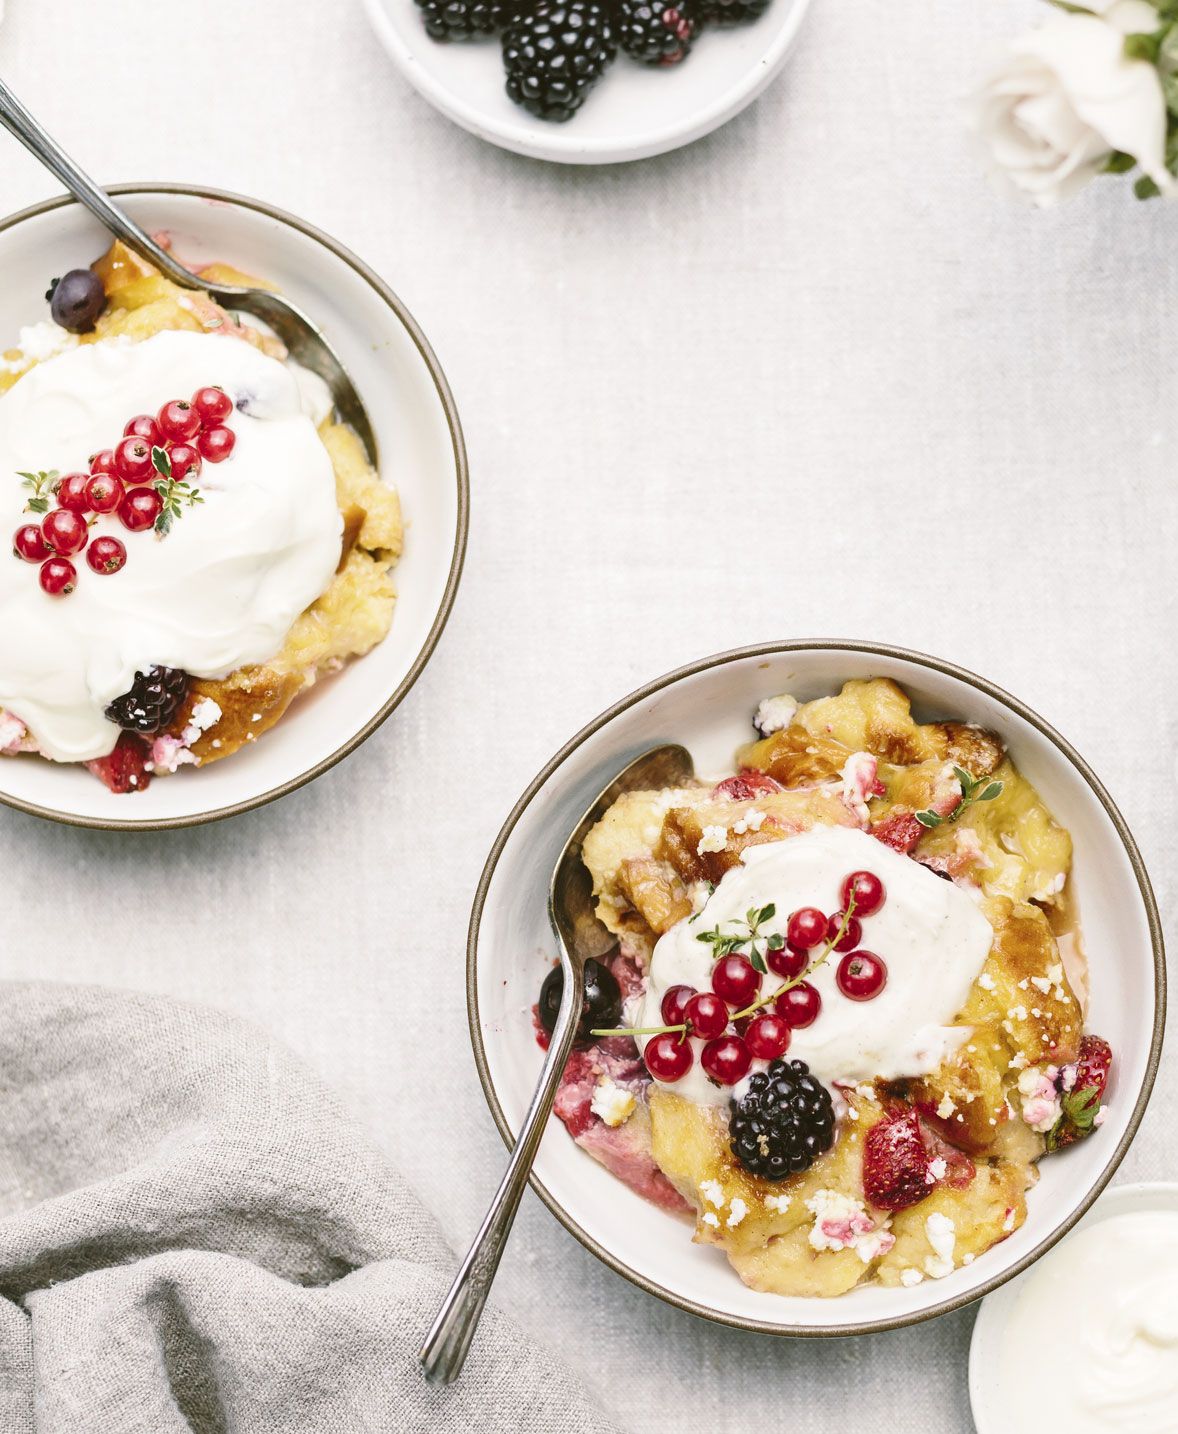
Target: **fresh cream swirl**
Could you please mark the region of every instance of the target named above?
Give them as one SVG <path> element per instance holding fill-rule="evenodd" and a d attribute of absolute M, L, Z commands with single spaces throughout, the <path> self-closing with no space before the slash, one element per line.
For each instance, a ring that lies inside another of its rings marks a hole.
<path fill-rule="evenodd" d="M 10 533 L 29 520 L 18 470 L 78 471 L 95 450 L 114 446 L 127 420 L 210 383 L 221 386 L 234 400 L 236 445 L 229 461 L 205 467 L 196 481 L 205 502 L 186 510 L 165 538 L 128 532 L 113 515 L 97 518 L 90 538 L 106 532 L 126 542 L 126 566 L 114 575 L 96 575 L 78 554 L 78 588 L 69 596 L 54 599 L 40 589 L 36 567 L 12 557 L 0 557 L 0 707 L 24 721 L 45 755 L 60 761 L 90 760 L 110 752 L 120 732 L 103 715 L 108 702 L 130 688 L 136 673 L 158 663 L 210 678 L 274 657 L 296 617 L 328 587 L 339 558 L 342 527 L 331 461 L 308 414 L 293 370 L 230 336 L 168 331 L 136 343 L 122 339 L 81 346 L 33 368 L 0 400 L 0 515 Z"/>
<path fill-rule="evenodd" d="M 933 1070 L 968 1037 L 969 1027 L 951 1027 L 990 952 L 993 929 L 968 894 L 860 830 L 820 826 L 808 832 L 746 849 L 741 864 L 727 872 L 696 917 L 679 923 L 660 938 L 653 952 L 647 989 L 636 1026 L 659 1026 L 662 995 L 678 983 L 709 990 L 713 947 L 697 938 L 708 929 L 737 932 L 749 910 L 772 903 L 777 910 L 762 932 L 784 934 L 790 914 L 802 906 L 816 906 L 829 913 L 839 910 L 843 878 L 860 868 L 875 872 L 885 884 L 886 899 L 879 911 L 863 919 L 862 947 L 882 957 L 889 975 L 883 990 L 873 999 L 857 1003 L 843 996 L 835 983 L 838 952 L 809 978 L 822 997 L 822 1009 L 813 1025 L 793 1031 L 788 1057 L 804 1060 L 824 1083 L 920 1076 Z M 694 1040 L 696 1063 L 672 1089 L 699 1103 L 726 1104 L 733 1091 L 711 1084 L 699 1063 L 700 1041 Z M 768 973 L 762 994 L 782 981 Z"/>

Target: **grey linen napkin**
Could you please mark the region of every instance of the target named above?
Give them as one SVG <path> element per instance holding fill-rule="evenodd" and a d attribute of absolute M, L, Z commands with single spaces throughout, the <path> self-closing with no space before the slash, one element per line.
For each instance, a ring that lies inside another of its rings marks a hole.
<path fill-rule="evenodd" d="M 5 987 L 0 1025 L 0 1434 L 366 1434 L 370 1431 L 609 1432 L 615 1426 L 590 1404 L 571 1375 L 492 1309 L 461 1382 L 444 1391 L 423 1384 L 414 1354 L 456 1263 L 434 1223 L 385 1159 L 308 1070 L 264 1034 L 234 1019 L 184 1004 L 95 988 L 26 984 Z"/>

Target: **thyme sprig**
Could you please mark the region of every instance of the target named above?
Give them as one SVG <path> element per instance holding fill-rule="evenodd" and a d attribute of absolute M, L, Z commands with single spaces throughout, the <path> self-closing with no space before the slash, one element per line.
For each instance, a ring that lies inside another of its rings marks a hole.
<path fill-rule="evenodd" d="M 786 980 L 745 1008 L 732 1014 L 729 1019 L 731 1023 L 744 1019 L 776 1000 L 787 991 L 804 982 L 825 963 L 847 932 L 856 907 L 855 892 L 851 891 L 838 928 L 826 941 L 818 956 L 812 959 L 801 973 Z M 685 1040 L 689 1032 L 689 1022 L 645 1028 L 619 1028 L 591 1030 L 592 1036 L 653 1036 L 670 1033 L 680 1033 Z M 746 920 L 751 933 L 743 939 L 749 940 L 756 927 L 771 919 L 775 912 L 775 905 L 771 903 L 766 907 L 750 909 Z M 715 933 L 699 933 L 698 939 L 711 939 Z M 784 938 L 780 938 L 777 945 L 767 948 L 777 950 L 784 946 Z M 720 951 L 720 955 L 734 954 L 732 948 Z M 728 937 L 720 937 L 715 946 L 727 941 Z M 754 916 L 761 919 L 754 922 Z"/>
<path fill-rule="evenodd" d="M 27 500 L 24 511 L 43 514 L 49 511 L 51 499 L 56 490 L 60 475 L 58 470 L 31 472 L 18 470 L 18 475 L 22 480 L 22 486 L 31 490 L 33 496 Z"/>
<path fill-rule="evenodd" d="M 167 537 L 176 519 L 183 515 L 184 509 L 203 503 L 199 490 L 185 481 L 177 480 L 173 475 L 170 458 L 166 450 L 155 445 L 152 449 L 152 464 L 161 476 L 152 485 L 161 498 L 163 506 L 154 523 L 154 531 L 159 538 Z"/>
<path fill-rule="evenodd" d="M 954 766 L 953 771 L 960 785 L 962 795 L 955 807 L 948 814 L 941 814 L 930 808 L 915 813 L 916 820 L 927 828 L 935 828 L 945 823 L 954 821 L 975 803 L 992 801 L 1001 795 L 1004 788 L 1003 781 L 974 777 L 962 767 Z"/>

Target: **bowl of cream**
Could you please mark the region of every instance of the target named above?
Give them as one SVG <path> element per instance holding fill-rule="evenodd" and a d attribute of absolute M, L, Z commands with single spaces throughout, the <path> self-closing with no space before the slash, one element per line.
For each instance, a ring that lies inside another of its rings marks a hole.
<path fill-rule="evenodd" d="M 1102 1196 L 1074 1230 L 1027 1273 L 984 1301 L 974 1328 L 969 1371 L 971 1405 L 978 1434 L 1037 1434 L 1051 1426 L 1077 1434 L 1168 1434 L 1178 1427 L 1178 1183 L 1143 1183 L 1113 1187 Z"/>
<path fill-rule="evenodd" d="M 257 807 L 318 776 L 369 737 L 405 696 L 433 651 L 454 601 L 465 549 L 468 503 L 467 467 L 461 427 L 445 377 L 422 332 L 382 278 L 337 242 L 298 219 L 257 201 L 214 191 L 151 185 L 119 187 L 119 199 L 145 229 L 170 235 L 176 253 L 195 267 L 218 260 L 277 285 L 320 324 L 348 368 L 370 414 L 380 454 L 380 477 L 399 492 L 406 530 L 404 553 L 392 574 L 398 597 L 391 629 L 383 641 L 299 698 L 265 737 L 222 762 L 182 770 L 133 794 L 114 795 L 80 764 L 109 752 L 116 732 L 102 712 L 145 660 L 214 678 L 275 654 L 295 619 L 326 589 L 338 561 L 341 525 L 328 457 L 315 434 L 327 393 L 313 377 L 221 335 L 168 331 L 134 344 L 121 340 L 36 353 L 43 361 L 9 389 L 0 406 L 0 463 L 11 469 L 75 470 L 87 454 L 116 440 L 126 418 L 213 381 L 233 391 L 237 445 L 232 463 L 206 467 L 199 480 L 207 501 L 185 513 L 164 542 L 130 542 L 127 566 L 114 578 L 95 578 L 82 563 L 77 592 L 59 601 L 42 600 L 34 567 L 12 561 L 0 579 L 5 628 L 0 644 L 0 707 L 25 714 L 45 756 L 0 757 L 0 802 L 25 811 L 95 828 L 146 829 L 194 824 Z M 94 261 L 109 248 L 111 236 L 75 202 L 60 198 L 0 220 L 0 353 L 12 343 L 31 353 L 49 326 L 44 293 L 53 276 Z M 116 519 L 107 516 L 94 529 L 120 535 Z M 21 521 L 20 511 L 5 511 L 10 527 Z"/>
<path fill-rule="evenodd" d="M 468 1013 L 476 1060 L 493 1119 L 510 1142 L 532 1095 L 544 1056 L 534 1036 L 532 1009 L 555 952 L 545 902 L 553 863 L 589 803 L 621 768 L 649 747 L 668 741 L 685 744 L 705 781 L 729 775 L 737 747 L 749 739 L 751 716 L 765 699 L 785 692 L 804 702 L 838 691 L 847 679 L 892 678 L 911 696 L 917 721 L 956 719 L 993 730 L 1073 839 L 1073 879 L 1085 930 L 1092 1022 L 1117 1053 L 1101 1136 L 1043 1162 L 1024 1224 L 977 1260 L 910 1287 L 861 1286 L 833 1299 L 784 1296 L 745 1287 L 716 1248 L 692 1243 L 679 1220 L 635 1194 L 575 1144 L 555 1118 L 535 1160 L 533 1187 L 568 1231 L 617 1273 L 678 1308 L 742 1329 L 789 1335 L 840 1335 L 896 1328 L 965 1306 L 1029 1267 L 1078 1221 L 1116 1171 L 1141 1121 L 1160 1057 L 1165 1006 L 1164 954 L 1157 912 L 1144 864 L 1124 820 L 1091 768 L 1066 740 L 1017 698 L 953 663 L 881 644 L 844 640 L 781 641 L 709 657 L 654 680 L 616 703 L 573 736 L 534 779 L 510 813 L 488 857 L 473 907 L 468 946 Z M 794 1047 L 820 1074 L 932 1069 L 953 1033 L 945 1028 L 989 947 L 988 925 L 959 890 L 860 832 L 827 826 L 788 841 L 755 848 L 753 859 L 725 876 L 710 896 L 709 924 L 763 903 L 768 883 L 783 912 L 815 893 L 832 908 L 844 873 L 867 864 L 886 882 L 889 902 L 872 921 L 884 922 L 890 977 L 885 993 L 870 1003 L 837 1002 L 828 989 L 823 1018 L 797 1033 Z M 700 944 L 675 927 L 663 937 L 652 960 L 650 1009 L 669 985 L 700 978 Z M 695 1082 L 695 1096 L 710 1100 L 710 1089 Z"/>

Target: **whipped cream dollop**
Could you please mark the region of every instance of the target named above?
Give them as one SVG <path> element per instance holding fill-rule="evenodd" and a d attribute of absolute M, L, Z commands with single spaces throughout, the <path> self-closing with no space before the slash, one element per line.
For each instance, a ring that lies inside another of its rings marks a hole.
<path fill-rule="evenodd" d="M 763 934 L 784 933 L 791 913 L 804 906 L 816 906 L 830 914 L 840 909 L 842 881 L 854 870 L 871 870 L 885 883 L 886 899 L 879 911 L 863 919 L 862 947 L 884 959 L 889 979 L 876 998 L 856 1003 L 840 993 L 835 978 L 840 955 L 835 951 L 809 979 L 822 998 L 822 1010 L 811 1026 L 793 1031 L 787 1058 L 804 1060 L 825 1084 L 914 1077 L 933 1071 L 968 1038 L 970 1028 L 951 1026 L 989 954 L 994 931 L 969 894 L 860 830 L 821 826 L 795 836 L 745 849 L 741 864 L 726 873 L 695 918 L 677 923 L 655 945 L 637 1027 L 659 1026 L 662 997 L 671 986 L 682 983 L 709 990 L 714 948 L 698 936 L 717 927 L 724 933 L 743 930 L 747 911 L 773 903 L 776 915 L 761 928 Z M 694 1038 L 695 1064 L 671 1089 L 699 1103 L 726 1104 L 734 1091 L 712 1084 L 698 1061 L 703 1042 Z M 771 971 L 763 978 L 762 995 L 783 983 Z"/>
<path fill-rule="evenodd" d="M 1111 1216 L 1079 1231 L 1043 1258 L 1026 1279 L 1002 1331 L 998 1359 L 1006 1428 L 1013 1434 L 1040 1434 L 1044 1428 L 1066 1429 L 1071 1434 L 1171 1434 L 1178 1425 L 1178 1210 L 1139 1210 Z"/>
<path fill-rule="evenodd" d="M 310 415 L 316 395 L 302 388 L 293 369 L 232 336 L 167 331 L 137 343 L 121 339 L 80 346 L 34 367 L 0 399 L 0 517 L 9 533 L 30 520 L 18 471 L 83 471 L 90 453 L 116 445 L 127 419 L 213 383 L 234 399 L 235 450 L 227 462 L 205 466 L 195 482 L 205 502 L 185 509 L 166 537 L 128 532 L 114 515 L 97 517 L 90 538 L 109 533 L 125 542 L 128 556 L 122 571 L 98 576 L 77 554 L 78 588 L 66 597 L 50 597 L 39 588 L 37 567 L 10 556 L 0 556 L 0 707 L 25 722 L 45 755 L 60 761 L 89 760 L 111 752 L 120 731 L 103 716 L 108 703 L 131 687 L 135 674 L 157 663 L 211 679 L 274 656 L 295 619 L 326 590 L 339 560 L 342 525 L 331 462 Z"/>

